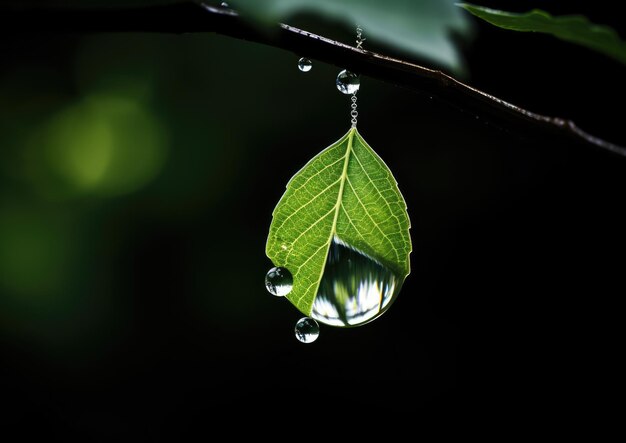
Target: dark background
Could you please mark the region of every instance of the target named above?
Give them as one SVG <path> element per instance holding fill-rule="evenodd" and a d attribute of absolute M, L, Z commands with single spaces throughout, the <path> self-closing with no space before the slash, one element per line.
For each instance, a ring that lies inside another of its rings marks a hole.
<path fill-rule="evenodd" d="M 417 424 L 424 410 L 447 417 L 510 419 L 527 426 L 538 418 L 578 417 L 604 411 L 605 398 L 618 394 L 623 328 L 619 300 L 624 294 L 624 200 L 626 159 L 569 140 L 510 130 L 498 121 L 365 77 L 359 95 L 359 130 L 392 169 L 407 202 L 413 243 L 412 271 L 391 310 L 374 322 L 352 330 L 322 326 L 318 341 L 306 346 L 294 338 L 293 325 L 302 316 L 290 303 L 267 294 L 262 281 L 271 264 L 263 252 L 272 211 L 290 177 L 311 157 L 345 133 L 349 124 L 349 101 L 333 87 L 338 68 L 315 61 L 311 73 L 296 70 L 297 54 L 210 34 L 181 35 L 40 33 L 7 31 L 0 41 L 0 385 L 7 413 L 1 419 L 24 436 L 39 432 L 50 440 L 112 441 L 127 436 L 137 441 L 188 440 L 224 426 L 224 418 L 245 417 L 232 436 L 246 428 L 249 417 L 269 416 L 277 428 L 293 419 L 313 435 L 324 435 L 325 422 L 356 429 Z M 624 66 L 591 51 L 545 36 L 507 32 L 476 22 L 475 40 L 463 43 L 470 85 L 533 111 L 573 119 L 583 130 L 626 146 L 623 128 Z M 122 153 L 114 142 L 87 153 L 121 158 L 118 168 L 82 179 L 76 151 L 64 150 L 63 141 L 97 139 L 101 117 L 124 140 Z M 617 7 L 598 3 L 525 2 L 517 10 L 542 7 L 555 14 L 581 13 L 626 35 Z M 482 2 L 507 9 L 509 2 Z M 129 126 L 121 116 L 140 122 Z"/>

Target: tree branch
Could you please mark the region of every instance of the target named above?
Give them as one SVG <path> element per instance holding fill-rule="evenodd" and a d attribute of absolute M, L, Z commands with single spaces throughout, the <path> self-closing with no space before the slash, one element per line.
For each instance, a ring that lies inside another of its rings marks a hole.
<path fill-rule="evenodd" d="M 171 33 L 213 32 L 236 38 L 269 45 L 287 50 L 371 77 L 440 98 L 475 113 L 484 114 L 506 126 L 512 126 L 524 133 L 538 131 L 566 138 L 626 157 L 626 148 L 609 142 L 583 131 L 570 120 L 538 114 L 519 107 L 463 83 L 444 73 L 404 61 L 354 47 L 284 24 L 279 24 L 272 32 L 254 27 L 245 21 L 233 10 L 189 2 L 159 6 L 119 9 L 52 9 L 26 8 L 0 9 L 0 28 L 6 31 L 12 29 L 55 32 L 67 31 L 84 32 L 148 32 Z"/>

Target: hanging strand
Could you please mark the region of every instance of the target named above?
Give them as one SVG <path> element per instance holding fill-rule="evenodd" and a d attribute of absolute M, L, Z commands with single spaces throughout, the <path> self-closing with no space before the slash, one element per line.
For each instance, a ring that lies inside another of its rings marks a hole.
<path fill-rule="evenodd" d="M 356 48 L 358 49 L 362 49 L 362 45 L 363 43 L 366 39 L 362 36 L 363 30 L 358 24 L 356 27 Z"/>
<path fill-rule="evenodd" d="M 356 128 L 357 124 L 358 111 L 357 110 L 357 90 L 352 94 L 351 101 L 351 113 L 350 111 L 351 119 L 351 124 L 352 128 Z M 358 24 L 356 27 L 356 49 L 362 49 L 363 42 L 366 40 L 363 36 L 363 30 Z"/>

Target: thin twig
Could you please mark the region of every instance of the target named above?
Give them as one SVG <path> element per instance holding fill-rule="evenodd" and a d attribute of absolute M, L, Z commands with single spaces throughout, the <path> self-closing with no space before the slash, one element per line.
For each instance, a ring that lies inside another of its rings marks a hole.
<path fill-rule="evenodd" d="M 36 8 L 0 9 L 0 27 L 3 31 L 19 29 L 24 32 L 60 32 L 65 31 L 88 32 L 148 32 L 171 33 L 210 32 L 273 46 L 357 72 L 364 75 L 438 97 L 472 112 L 488 115 L 497 121 L 506 122 L 525 133 L 539 129 L 544 133 L 551 133 L 626 157 L 626 148 L 609 142 L 585 132 L 570 120 L 538 114 L 519 107 L 465 84 L 442 72 L 404 61 L 354 47 L 281 23 L 272 30 L 261 29 L 241 19 L 237 13 L 230 9 L 189 2 L 137 8 L 111 9 L 46 9 Z"/>

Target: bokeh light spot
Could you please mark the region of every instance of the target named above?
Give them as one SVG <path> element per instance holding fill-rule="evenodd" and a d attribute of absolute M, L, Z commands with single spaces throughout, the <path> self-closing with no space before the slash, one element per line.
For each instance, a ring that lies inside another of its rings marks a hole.
<path fill-rule="evenodd" d="M 70 254 L 73 247 L 70 233 L 63 224 L 46 216 L 39 211 L 27 210 L 16 208 L 0 208 L 0 287 L 5 296 L 11 294 L 15 296 L 28 298 L 32 302 L 45 300 L 59 293 L 65 283 L 68 276 Z"/>
<path fill-rule="evenodd" d="M 167 145 L 165 132 L 149 108 L 139 102 L 126 97 L 119 97 L 112 95 L 99 94 L 86 97 L 80 102 L 61 111 L 53 117 L 46 128 L 42 141 L 51 170 L 67 184 L 79 191 L 109 196 L 124 194 L 138 190 L 155 178 L 162 168 L 165 160 Z"/>

